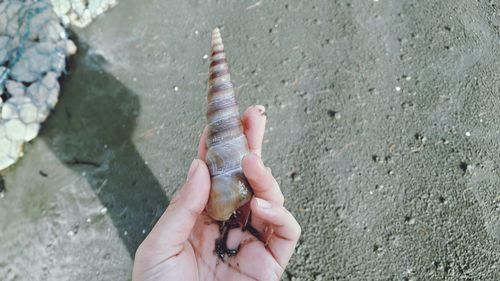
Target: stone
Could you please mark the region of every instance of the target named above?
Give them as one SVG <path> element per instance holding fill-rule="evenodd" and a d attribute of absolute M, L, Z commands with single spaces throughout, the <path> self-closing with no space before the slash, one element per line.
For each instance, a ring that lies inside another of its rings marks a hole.
<path fill-rule="evenodd" d="M 93 19 L 105 12 L 113 7 L 118 4 L 118 0 L 51 0 L 53 6 L 53 10 L 61 20 L 64 25 L 72 25 L 77 27 L 82 28 L 86 26 L 91 23 Z"/>
<path fill-rule="evenodd" d="M 11 140 L 17 141 L 21 141 L 24 140 L 26 132 L 26 124 L 25 124 L 21 121 L 17 119 L 8 120 L 5 124 L 6 133 L 6 137 Z"/>
<path fill-rule="evenodd" d="M 26 124 L 33 123 L 37 121 L 38 112 L 38 108 L 33 104 L 31 103 L 27 103 L 23 105 L 22 105 L 20 109 L 20 113 L 19 116 L 21 121 Z"/>
<path fill-rule="evenodd" d="M 40 129 L 40 123 L 31 123 L 26 126 L 26 129 L 24 137 L 24 141 L 26 141 L 27 142 L 32 140 L 37 136 Z"/>
<path fill-rule="evenodd" d="M 9 102 L 9 101 L 2 105 L 1 116 L 1 117 L 3 120 L 7 120 L 18 119 L 19 116 L 17 106 L 11 102 Z"/>
<path fill-rule="evenodd" d="M 26 90 L 25 86 L 21 83 L 14 80 L 7 80 L 5 84 L 5 89 L 6 87 L 7 92 L 13 96 L 21 96 L 25 94 Z"/>
<path fill-rule="evenodd" d="M 60 89 L 58 79 L 66 67 L 66 57 L 76 52 L 76 45 L 67 38 L 65 27 L 61 24 L 57 13 L 68 13 L 72 7 L 72 3 L 79 2 L 84 11 L 87 6 L 86 1 L 66 0 L 46 0 L 32 1 L 10 0 L 0 2 L 0 145 L 0 171 L 14 163 L 22 154 L 23 143 L 34 139 L 37 135 L 41 126 L 57 103 Z M 51 1 L 57 3 L 57 7 L 51 5 Z"/>
<path fill-rule="evenodd" d="M 0 36 L 0 65 L 4 63 L 7 59 L 8 57 L 8 53 L 10 42 L 10 41 L 9 37 L 5 36 Z"/>

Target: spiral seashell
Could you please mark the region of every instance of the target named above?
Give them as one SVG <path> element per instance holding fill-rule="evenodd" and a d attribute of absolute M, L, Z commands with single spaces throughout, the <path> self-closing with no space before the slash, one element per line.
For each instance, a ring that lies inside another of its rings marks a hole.
<path fill-rule="evenodd" d="M 242 171 L 241 160 L 248 152 L 247 140 L 244 134 L 233 86 L 231 82 L 228 66 L 219 28 L 215 28 L 212 33 L 211 46 L 212 50 L 208 84 L 208 109 L 207 113 L 208 129 L 207 145 L 208 149 L 205 161 L 209 169 L 211 177 L 211 188 L 209 200 L 206 209 L 209 215 L 214 219 L 220 221 L 227 221 L 233 213 L 252 198 L 252 190 Z"/>

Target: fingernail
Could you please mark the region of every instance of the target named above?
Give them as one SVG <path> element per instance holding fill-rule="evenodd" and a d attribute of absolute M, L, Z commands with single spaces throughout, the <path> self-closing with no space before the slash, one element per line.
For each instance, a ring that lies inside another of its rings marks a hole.
<path fill-rule="evenodd" d="M 198 159 L 194 159 L 191 164 L 188 172 L 187 179 L 188 180 L 192 178 L 192 177 L 195 173 L 199 165 Z"/>
<path fill-rule="evenodd" d="M 263 209 L 270 209 L 272 206 L 270 202 L 269 204 L 269 202 L 262 199 L 256 198 L 255 197 L 258 206 Z"/>
<path fill-rule="evenodd" d="M 261 105 L 255 105 L 255 106 L 262 116 L 267 116 L 265 107 Z"/>

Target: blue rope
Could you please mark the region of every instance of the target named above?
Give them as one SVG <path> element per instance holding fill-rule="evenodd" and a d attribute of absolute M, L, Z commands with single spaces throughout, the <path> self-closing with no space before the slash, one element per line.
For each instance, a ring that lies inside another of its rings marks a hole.
<path fill-rule="evenodd" d="M 19 61 L 21 57 L 25 50 L 25 46 L 29 39 L 32 30 L 31 27 L 32 27 L 31 23 L 34 17 L 39 14 L 44 12 L 47 8 L 51 8 L 49 4 L 45 3 L 45 5 L 41 7 L 37 7 L 38 3 L 42 3 L 41 1 L 37 1 L 33 2 L 29 1 L 24 3 L 26 4 L 20 8 L 18 12 L 19 15 L 17 20 L 18 26 L 18 32 L 19 34 L 23 33 L 20 38 L 20 42 L 18 47 L 14 49 L 9 52 L 8 66 L 0 75 L 0 87 L 4 87 L 5 82 L 11 71 Z M 8 6 L 12 4 L 9 2 L 6 9 L 8 9 Z M 22 28 L 26 26 L 24 33 Z M 41 28 L 45 25 L 41 25 L 40 29 Z"/>

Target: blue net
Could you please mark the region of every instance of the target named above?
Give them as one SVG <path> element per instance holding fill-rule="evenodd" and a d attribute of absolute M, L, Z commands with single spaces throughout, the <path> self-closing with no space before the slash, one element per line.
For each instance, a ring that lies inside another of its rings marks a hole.
<path fill-rule="evenodd" d="M 52 4 L 47 0 L 43 1 L 0 0 L 0 143 L 0 170 L 5 168 L 12 164 L 21 156 L 23 143 L 31 140 L 37 136 L 41 124 L 47 117 L 58 101 L 59 88 L 58 79 L 65 69 L 65 58 L 76 51 L 74 44 L 67 38 L 66 32 L 59 19 L 52 9 Z"/>

